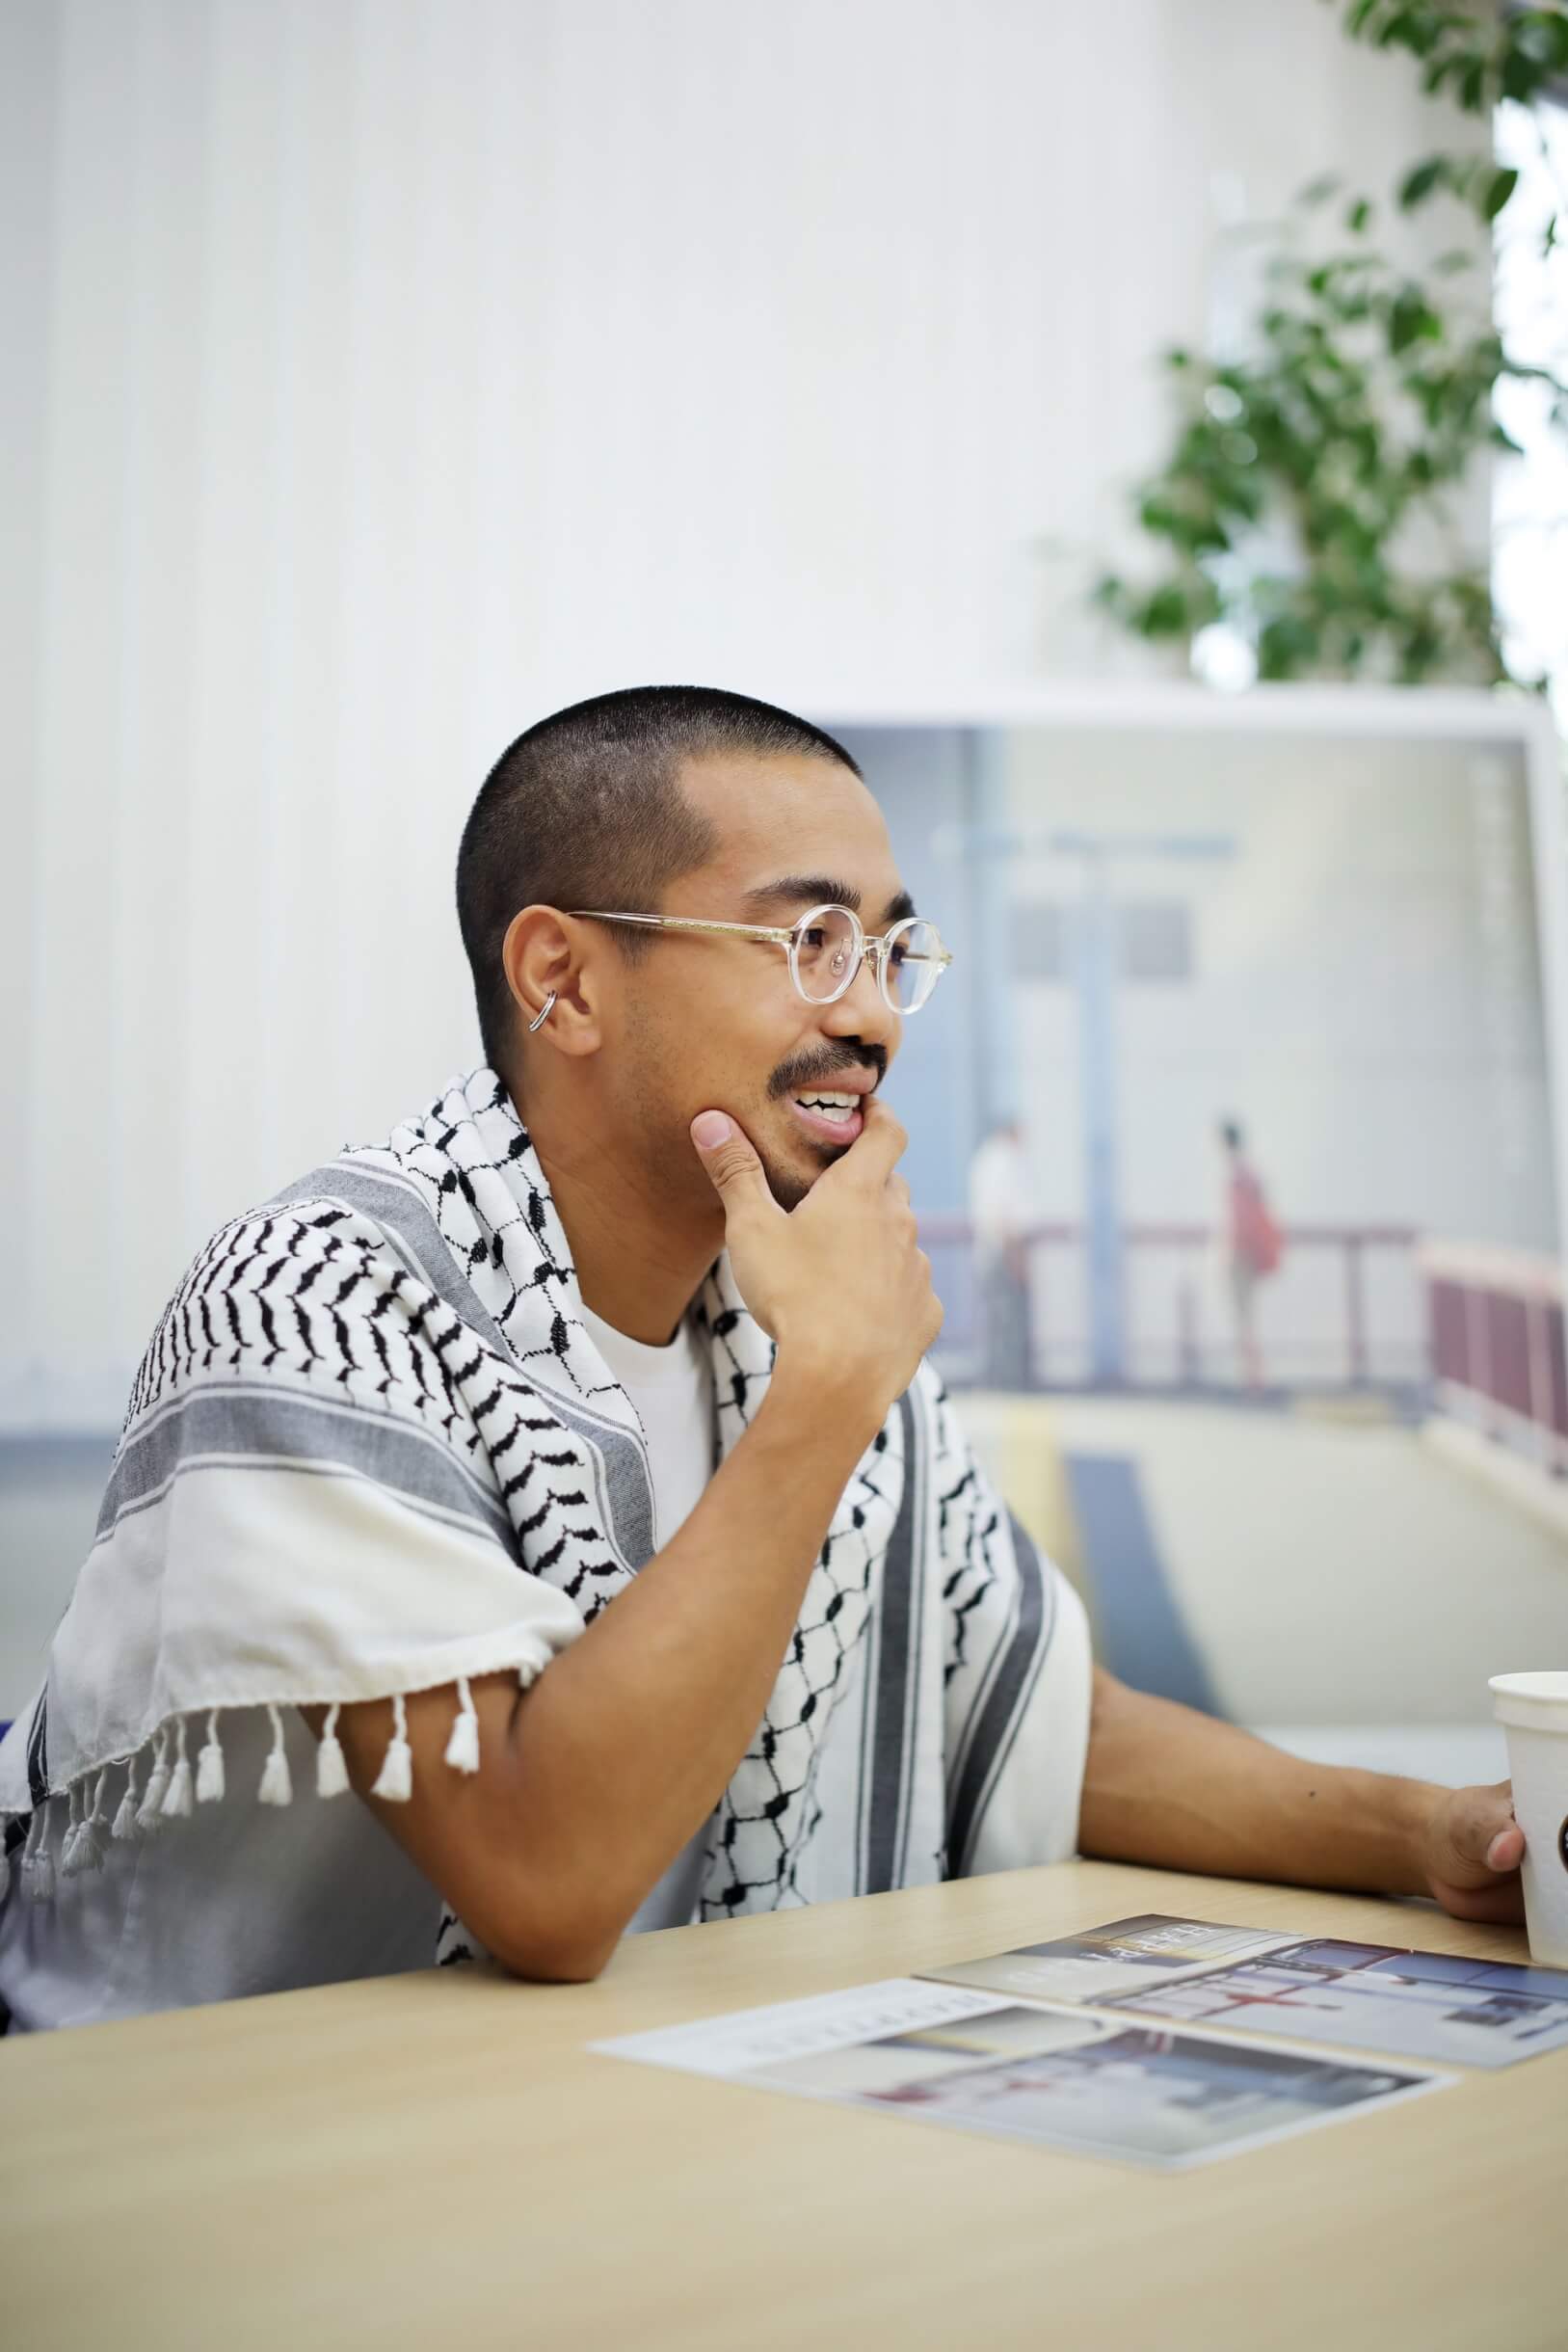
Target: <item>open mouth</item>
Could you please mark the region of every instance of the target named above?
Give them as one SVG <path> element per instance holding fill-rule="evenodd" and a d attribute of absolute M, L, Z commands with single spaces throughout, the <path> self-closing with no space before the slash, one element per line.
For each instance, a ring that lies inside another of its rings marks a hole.
<path fill-rule="evenodd" d="M 813 1088 L 788 1098 L 797 1118 L 813 1139 L 843 1145 L 853 1142 L 864 1127 L 861 1093 Z"/>

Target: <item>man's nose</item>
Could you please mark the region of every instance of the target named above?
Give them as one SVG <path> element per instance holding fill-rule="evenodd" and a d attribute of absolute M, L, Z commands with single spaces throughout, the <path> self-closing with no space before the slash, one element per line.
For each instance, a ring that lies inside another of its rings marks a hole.
<path fill-rule="evenodd" d="M 890 1059 L 897 1048 L 901 1031 L 901 1019 L 888 1005 L 877 981 L 872 957 L 866 954 L 849 989 L 837 1002 L 823 1008 L 822 1025 L 825 1033 L 840 1039 L 857 1038 L 883 1048 Z"/>

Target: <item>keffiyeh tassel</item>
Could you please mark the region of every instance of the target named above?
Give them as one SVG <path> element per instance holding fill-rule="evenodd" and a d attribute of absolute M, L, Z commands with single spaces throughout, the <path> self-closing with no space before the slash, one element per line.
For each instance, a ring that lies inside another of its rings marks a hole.
<path fill-rule="evenodd" d="M 54 1899 L 56 1889 L 54 1861 L 48 1845 L 47 1804 L 46 1800 L 36 1811 L 23 1855 L 21 1867 L 30 1876 L 34 1900 L 46 1903 Z"/>
<path fill-rule="evenodd" d="M 87 1871 L 102 1872 L 109 1823 L 103 1809 L 109 1773 L 106 1768 L 99 1773 L 90 1803 L 84 1791 L 82 1819 L 77 1833 L 70 1867 L 71 1875 L 79 1875 Z"/>
<path fill-rule="evenodd" d="M 412 1754 L 407 1738 L 406 1703 L 402 1695 L 394 1697 L 394 1729 L 379 1776 L 370 1794 L 385 1801 L 401 1803 L 410 1801 L 412 1794 Z"/>
<path fill-rule="evenodd" d="M 185 1718 L 180 1716 L 175 1724 L 176 1759 L 171 1774 L 160 1811 L 164 1818 L 189 1816 L 194 1810 L 192 1768 L 187 1755 L 187 1726 Z"/>
<path fill-rule="evenodd" d="M 68 1793 L 66 1829 L 63 1840 L 60 1864 L 61 1875 L 68 1878 L 76 1875 L 78 1864 L 76 1857 L 81 1828 L 81 1792 L 78 1784 L 72 1783 Z"/>
<path fill-rule="evenodd" d="M 338 1703 L 330 1707 L 317 1751 L 316 1781 L 318 1798 L 328 1799 L 345 1793 L 349 1786 L 345 1758 L 336 1732 L 336 1724 L 340 1711 Z"/>
<path fill-rule="evenodd" d="M 258 1803 L 276 1806 L 288 1806 L 292 1801 L 292 1783 L 283 1742 L 283 1727 L 278 1705 L 269 1703 L 268 1712 L 273 1726 L 274 1744 L 267 1759 L 258 1791 Z"/>
<path fill-rule="evenodd" d="M 138 1793 L 136 1783 L 136 1760 L 134 1756 L 128 1760 L 126 1786 L 112 1825 L 111 1835 L 115 1841 L 133 1841 L 138 1832 Z"/>
<path fill-rule="evenodd" d="M 153 1759 L 145 1795 L 136 1816 L 138 1829 L 150 1834 L 158 1828 L 163 1804 L 170 1781 L 167 1729 L 160 1727 L 155 1739 Z"/>
<path fill-rule="evenodd" d="M 450 1767 L 466 1775 L 476 1774 L 480 1767 L 479 1724 L 467 1678 L 459 1675 L 457 1679 L 460 1712 L 454 1724 L 444 1754 L 444 1761 Z"/>
<path fill-rule="evenodd" d="M 225 1759 L 217 1735 L 218 1710 L 214 1709 L 208 1713 L 205 1741 L 198 1755 L 195 1795 L 197 1804 L 222 1801 L 225 1796 Z"/>

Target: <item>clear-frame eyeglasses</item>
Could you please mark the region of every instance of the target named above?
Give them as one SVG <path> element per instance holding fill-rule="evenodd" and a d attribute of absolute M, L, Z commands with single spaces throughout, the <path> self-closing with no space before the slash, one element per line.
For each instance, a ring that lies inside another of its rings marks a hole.
<path fill-rule="evenodd" d="M 736 936 L 779 946 L 786 951 L 793 986 L 807 1002 L 821 1005 L 837 1002 L 852 986 L 864 958 L 870 956 L 883 999 L 891 1011 L 905 1016 L 920 1010 L 952 959 L 934 924 L 917 917 L 907 917 L 880 936 L 866 934 L 853 909 L 831 903 L 811 908 L 788 928 L 651 915 L 572 910 L 581 918 L 651 928 Z"/>

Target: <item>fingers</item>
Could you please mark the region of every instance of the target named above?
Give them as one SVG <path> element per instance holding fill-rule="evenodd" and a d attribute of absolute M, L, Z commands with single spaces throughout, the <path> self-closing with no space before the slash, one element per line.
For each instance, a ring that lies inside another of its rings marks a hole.
<path fill-rule="evenodd" d="M 880 1188 L 887 1183 L 909 1142 L 908 1133 L 889 1107 L 872 1096 L 865 1101 L 863 1133 L 848 1149 L 834 1173 Z"/>
<path fill-rule="evenodd" d="M 746 1135 L 728 1113 L 711 1109 L 699 1114 L 691 1125 L 691 1136 L 699 1157 L 725 1206 L 727 1217 L 767 1210 L 779 1214 L 757 1156 Z"/>
<path fill-rule="evenodd" d="M 1454 1791 L 1448 1800 L 1442 1825 L 1442 1844 L 1431 1881 L 1432 1891 L 1450 1916 L 1480 1922 L 1519 1922 L 1524 1918 L 1523 1894 L 1519 1871 L 1527 1841 L 1513 1815 L 1510 1783 Z"/>
<path fill-rule="evenodd" d="M 1465 1859 L 1478 1861 L 1497 1871 L 1516 1868 L 1523 1853 L 1524 1840 L 1513 1812 L 1510 1782 L 1456 1791 L 1452 1811 L 1451 1836 L 1456 1850 Z M 1506 1855 L 1506 1858 L 1493 1859 L 1494 1852 Z"/>
<path fill-rule="evenodd" d="M 1478 1923 L 1522 1924 L 1526 1918 L 1521 1883 L 1515 1878 L 1481 1888 L 1460 1887 L 1438 1884 L 1432 1889 L 1441 1906 L 1450 1916 Z"/>
<path fill-rule="evenodd" d="M 1448 1801 L 1443 1827 L 1447 1853 L 1439 1858 L 1438 1875 L 1455 1884 L 1482 1887 L 1518 1870 L 1526 1844 L 1512 1810 L 1510 1783 L 1456 1790 Z"/>

